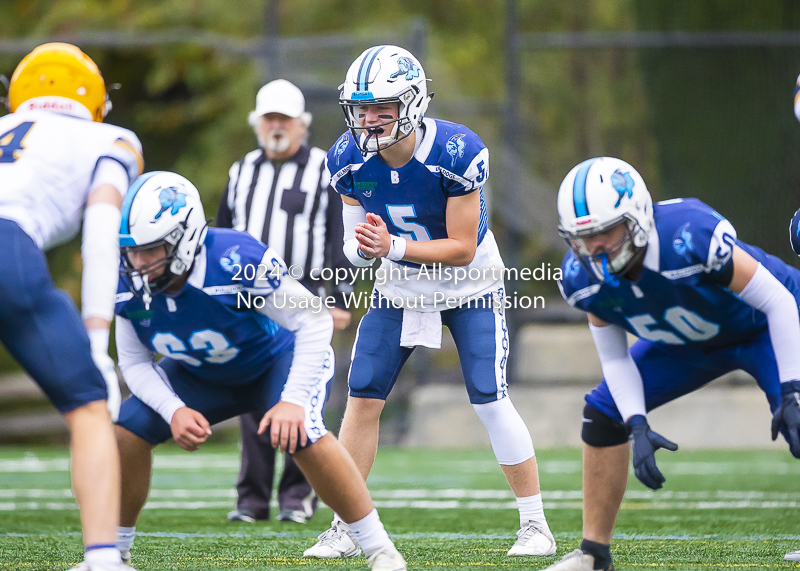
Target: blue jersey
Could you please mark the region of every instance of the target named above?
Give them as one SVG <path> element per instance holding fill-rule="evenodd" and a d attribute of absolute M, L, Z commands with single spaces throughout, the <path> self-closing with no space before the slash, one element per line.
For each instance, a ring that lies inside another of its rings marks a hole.
<path fill-rule="evenodd" d="M 733 226 L 717 212 L 697 199 L 689 198 L 664 201 L 654 205 L 655 228 L 650 234 L 641 276 L 634 282 L 619 278 L 619 286 L 602 282 L 569 251 L 562 264 L 563 279 L 559 284 L 563 296 L 571 305 L 590 313 L 607 322 L 618 325 L 638 337 L 652 342 L 713 348 L 729 346 L 750 341 L 768 328 L 765 314 L 753 308 L 728 289 L 733 269 L 731 257 L 734 243 L 752 256 L 777 278 L 800 301 L 800 272 L 761 250 L 737 240 Z"/>
<path fill-rule="evenodd" d="M 294 335 L 246 305 L 255 301 L 253 294 L 268 295 L 280 287 L 280 275 L 285 266 L 275 252 L 248 234 L 228 229 L 210 228 L 202 250 L 196 260 L 186 285 L 177 295 L 163 293 L 153 297 L 148 311 L 142 300 L 131 293 L 124 281 L 120 281 L 115 312 L 130 321 L 140 342 L 150 350 L 170 358 L 199 378 L 214 384 L 239 385 L 253 382 L 277 358 L 293 348 Z"/>
<path fill-rule="evenodd" d="M 413 240 L 423 241 L 447 238 L 446 217 L 446 204 L 449 197 L 462 196 L 477 190 L 481 193 L 478 244 L 482 242 L 488 228 L 488 218 L 482 188 L 489 176 L 488 150 L 478 136 L 463 125 L 436 119 L 425 119 L 418 132 L 418 145 L 412 158 L 406 165 L 396 169 L 389 166 L 371 152 L 365 157 L 357 148 L 349 131 L 343 134 L 328 152 L 327 167 L 331 175 L 331 183 L 339 194 L 358 200 L 367 212 L 376 213 L 384 219 L 391 234 Z"/>
<path fill-rule="evenodd" d="M 417 264 L 404 261 L 392 262 L 384 258 L 380 265 L 389 277 L 385 282 L 376 282 L 376 289 L 397 305 L 421 311 L 433 311 L 460 306 L 464 299 L 471 296 L 479 297 L 502 288 L 503 262 L 493 236 L 488 227 L 488 215 L 482 189 L 489 176 L 489 153 L 480 138 L 465 126 L 437 119 L 425 118 L 417 132 L 416 147 L 410 162 L 399 168 L 391 168 L 375 153 L 361 154 L 350 132 L 344 133 L 328 152 L 326 164 L 331 176 L 331 183 L 338 193 L 357 200 L 366 211 L 379 215 L 385 222 L 390 234 L 411 240 L 424 241 L 448 238 L 446 213 L 448 198 L 479 192 L 480 212 L 477 231 L 478 245 L 473 259 L 465 270 L 478 270 L 469 275 L 480 275 L 480 279 L 457 279 L 454 269 L 448 266 L 433 275 Z M 445 295 L 448 300 L 439 306 L 432 302 L 439 295 Z M 404 271 L 395 271 L 394 264 L 405 266 Z M 499 271 L 483 271 L 492 268 Z"/>

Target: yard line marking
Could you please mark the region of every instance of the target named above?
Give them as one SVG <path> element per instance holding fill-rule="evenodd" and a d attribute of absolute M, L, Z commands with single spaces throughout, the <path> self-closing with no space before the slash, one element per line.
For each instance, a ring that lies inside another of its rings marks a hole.
<path fill-rule="evenodd" d="M 666 491 L 654 492 L 638 490 L 628 490 L 625 495 L 626 500 L 641 500 L 659 502 L 670 500 L 727 501 L 725 500 L 774 502 L 781 501 L 800 501 L 800 492 L 728 491 Z M 514 496 L 512 490 L 478 489 L 442 489 L 412 488 L 408 489 L 372 489 L 371 494 L 374 500 L 383 501 L 384 505 L 391 506 L 392 501 L 397 501 L 402 508 L 403 500 L 503 500 L 514 501 Z M 237 494 L 233 486 L 229 488 L 153 488 L 150 492 L 150 498 L 163 499 L 217 498 L 236 498 Z M 71 500 L 73 497 L 71 489 L 41 489 L 14 488 L 0 490 L 0 499 L 60 499 Z M 541 492 L 546 502 L 576 501 L 582 499 L 582 492 L 578 490 L 552 490 Z"/>
<path fill-rule="evenodd" d="M 678 475 L 749 474 L 768 474 L 773 475 L 800 474 L 800 465 L 788 462 L 763 462 L 747 461 L 739 462 L 677 461 L 661 460 L 660 465 L 663 471 Z M 154 469 L 159 470 L 185 472 L 199 469 L 238 473 L 241 458 L 235 454 L 221 454 L 213 453 L 193 456 L 176 453 L 156 454 L 154 458 Z M 0 473 L 24 473 L 67 472 L 69 468 L 68 458 L 42 459 L 32 456 L 13 460 L 9 459 L 0 460 Z M 539 472 L 551 474 L 578 474 L 582 471 L 581 461 L 552 460 L 543 462 Z M 467 472 L 480 473 L 497 471 L 496 462 L 485 460 L 454 461 L 453 465 Z"/>
<path fill-rule="evenodd" d="M 637 502 L 633 501 L 623 501 L 621 510 L 653 511 L 664 510 L 763 509 L 792 509 L 800 507 L 800 501 L 772 501 L 750 500 L 728 501 L 658 501 Z M 374 500 L 375 507 L 381 509 L 430 509 L 447 510 L 454 509 L 477 510 L 517 510 L 516 501 L 501 502 L 444 500 Z M 143 508 L 149 510 L 160 509 L 180 509 L 184 510 L 229 508 L 233 505 L 230 498 L 223 501 L 188 500 L 176 501 L 148 501 Z M 76 503 L 65 497 L 63 502 L 0 502 L 0 511 L 31 510 L 66 510 L 77 509 Z M 544 508 L 551 510 L 580 510 L 583 506 L 581 501 L 544 501 Z"/>
<path fill-rule="evenodd" d="M 671 534 L 660 535 L 650 534 L 614 534 L 612 539 L 624 541 L 703 541 L 751 541 L 755 542 L 774 541 L 800 541 L 800 535 L 777 534 L 773 535 L 693 535 Z M 189 539 L 194 538 L 205 539 L 243 538 L 248 539 L 271 538 L 301 539 L 318 537 L 316 532 L 275 532 L 266 530 L 261 532 L 251 533 L 234 532 L 230 533 L 192 533 L 170 532 L 137 532 L 135 536 L 174 539 Z M 516 534 L 472 534 L 437 532 L 408 532 L 410 533 L 390 534 L 393 539 L 409 540 L 426 539 L 453 540 L 475 540 L 516 539 Z M 79 532 L 63 532 L 42 534 L 38 533 L 9 533 L 0 533 L 0 537 L 17 538 L 40 537 L 78 537 L 83 535 Z M 553 533 L 555 538 L 565 540 L 581 539 L 581 533 Z"/>

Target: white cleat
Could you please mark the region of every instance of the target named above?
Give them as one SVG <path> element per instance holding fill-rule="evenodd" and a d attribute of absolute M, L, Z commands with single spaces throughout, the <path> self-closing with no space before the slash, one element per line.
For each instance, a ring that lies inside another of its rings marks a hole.
<path fill-rule="evenodd" d="M 784 557 L 784 560 L 789 561 L 800 561 L 800 550 L 798 550 L 786 554 Z"/>
<path fill-rule="evenodd" d="M 106 565 L 90 565 L 84 561 L 77 566 L 68 571 L 134 571 L 136 570 L 123 563 L 118 564 L 110 566 Z"/>
<path fill-rule="evenodd" d="M 579 549 L 577 549 L 566 555 L 558 562 L 548 567 L 545 571 L 594 571 L 594 556 Z M 613 564 L 601 571 L 614 571 Z"/>
<path fill-rule="evenodd" d="M 404 559 L 392 543 L 374 552 L 367 557 L 367 561 L 372 571 L 406 571 L 407 567 Z"/>
<path fill-rule="evenodd" d="M 335 558 L 356 557 L 361 554 L 361 549 L 355 537 L 345 522 L 337 521 L 332 527 L 318 536 L 318 542 L 303 553 L 303 557 L 310 558 Z"/>
<path fill-rule="evenodd" d="M 130 550 L 120 550 L 121 557 L 122 563 L 126 565 L 130 565 L 131 561 L 131 555 Z"/>
<path fill-rule="evenodd" d="M 556 543 L 552 534 L 547 527 L 533 521 L 528 521 L 517 533 L 518 538 L 513 547 L 506 553 L 510 557 L 543 556 L 553 556 L 556 552 Z"/>

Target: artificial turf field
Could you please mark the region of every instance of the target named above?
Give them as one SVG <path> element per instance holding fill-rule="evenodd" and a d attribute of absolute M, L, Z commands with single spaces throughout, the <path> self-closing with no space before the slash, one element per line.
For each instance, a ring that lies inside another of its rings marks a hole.
<path fill-rule="evenodd" d="M 784 553 L 800 547 L 800 463 L 784 451 L 684 451 L 658 454 L 659 464 L 667 478 L 666 490 L 652 493 L 631 478 L 612 547 L 618 569 L 800 569 L 800 565 L 783 561 Z M 300 555 L 330 523 L 331 512 L 323 507 L 308 525 L 283 522 L 228 523 L 225 514 L 232 508 L 239 455 L 235 446 L 208 444 L 192 455 L 169 444 L 157 449 L 152 494 L 138 525 L 132 565 L 139 571 L 157 570 L 304 569 L 368 569 L 363 558 L 344 560 L 303 560 Z M 490 451 L 477 452 L 381 448 L 369 484 L 384 523 L 412 569 L 541 569 L 557 559 L 509 559 L 504 554 L 514 541 L 519 522 L 514 500 Z M 79 519 L 69 488 L 67 450 L 57 448 L 0 448 L 0 570 L 63 571 L 82 559 Z M 580 494 L 580 451 L 576 449 L 537 450 L 547 518 L 558 542 L 558 558 L 579 545 L 581 527 Z"/>

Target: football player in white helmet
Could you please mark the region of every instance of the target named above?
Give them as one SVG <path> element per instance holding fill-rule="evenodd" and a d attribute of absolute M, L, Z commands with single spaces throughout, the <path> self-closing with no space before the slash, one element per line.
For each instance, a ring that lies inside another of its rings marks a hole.
<path fill-rule="evenodd" d="M 102 122 L 110 107 L 102 75 L 94 62 L 75 45 L 51 43 L 38 46 L 20 62 L 10 81 L 8 103 L 11 113 L 0 118 L 0 252 L 0 293 L 0 339 L 63 415 L 71 431 L 71 479 L 81 514 L 86 555 L 77 571 L 116 571 L 129 568 L 122 564 L 116 544 L 116 528 L 119 515 L 119 463 L 111 422 L 118 414 L 120 393 L 113 360 L 108 356 L 109 326 L 112 319 L 119 264 L 118 234 L 121 202 L 131 182 L 143 171 L 141 144 L 131 131 Z M 81 296 L 83 324 L 74 303 L 52 283 L 43 252 L 80 234 L 82 225 L 82 274 Z"/>
<path fill-rule="evenodd" d="M 405 571 L 405 563 L 385 531 L 364 482 L 348 453 L 323 424 L 322 410 L 334 371 L 333 353 L 330 344 L 334 320 L 319 299 L 291 277 L 278 253 L 246 233 L 224 228 L 207 228 L 198 190 L 187 180 L 174 173 L 158 172 L 145 174 L 132 186 L 122 206 L 120 240 L 125 276 L 120 280 L 116 311 L 116 337 L 120 368 L 133 396 L 122 404 L 116 430 L 122 465 L 122 508 L 118 540 L 125 560 L 129 560 L 137 520 L 149 492 L 153 448 L 170 439 L 191 452 L 207 440 L 213 424 L 250 412 L 263 413 L 258 433 L 269 433 L 272 446 L 294 455 L 295 461 L 321 499 L 347 519 L 352 534 L 365 549 L 369 566 L 375 571 Z M 157 364 L 153 360 L 153 354 L 165 355 Z"/>
<path fill-rule="evenodd" d="M 800 317 L 800 272 L 759 249 L 737 240 L 735 228 L 724 217 L 697 199 L 673 199 L 653 204 L 642 177 L 630 164 L 609 156 L 584 160 L 569 172 L 558 191 L 559 232 L 570 247 L 562 265 L 561 292 L 568 303 L 586 312 L 605 378 L 586 398 L 582 424 L 584 523 L 581 546 L 548 569 L 552 571 L 613 571 L 610 544 L 616 517 L 626 489 L 630 457 L 636 478 L 652 490 L 661 489 L 666 479 L 656 464 L 655 452 L 662 448 L 673 451 L 679 447 L 649 428 L 647 412 L 697 389 L 735 369 L 750 371 L 765 394 L 773 415 L 772 439 L 783 433 L 792 455 L 800 459 Z M 630 334 L 639 338 L 629 349 L 626 337 Z"/>
<path fill-rule="evenodd" d="M 344 253 L 354 265 L 364 267 L 379 261 L 387 281 L 376 284 L 369 310 L 360 322 L 348 378 L 350 393 L 339 437 L 355 459 L 365 479 L 369 473 L 377 450 L 380 415 L 401 369 L 416 346 L 440 348 L 442 329 L 446 325 L 455 339 L 470 403 L 487 430 L 495 457 L 518 502 L 520 528 L 508 556 L 551 556 L 557 548 L 545 516 L 533 443 L 528 428 L 511 401 L 505 376 L 508 353 L 508 330 L 505 319 L 504 264 L 489 224 L 489 216 L 483 190 L 489 175 L 489 150 L 468 126 L 425 116 L 431 97 L 423 67 L 411 53 L 397 46 L 385 45 L 368 48 L 349 68 L 339 97 L 348 129 L 329 150 L 326 164 L 334 189 L 343 197 Z M 339 516 L 304 556 L 331 558 L 355 556 L 360 552 Z M 479 278 L 458 280 L 459 272 Z"/>

